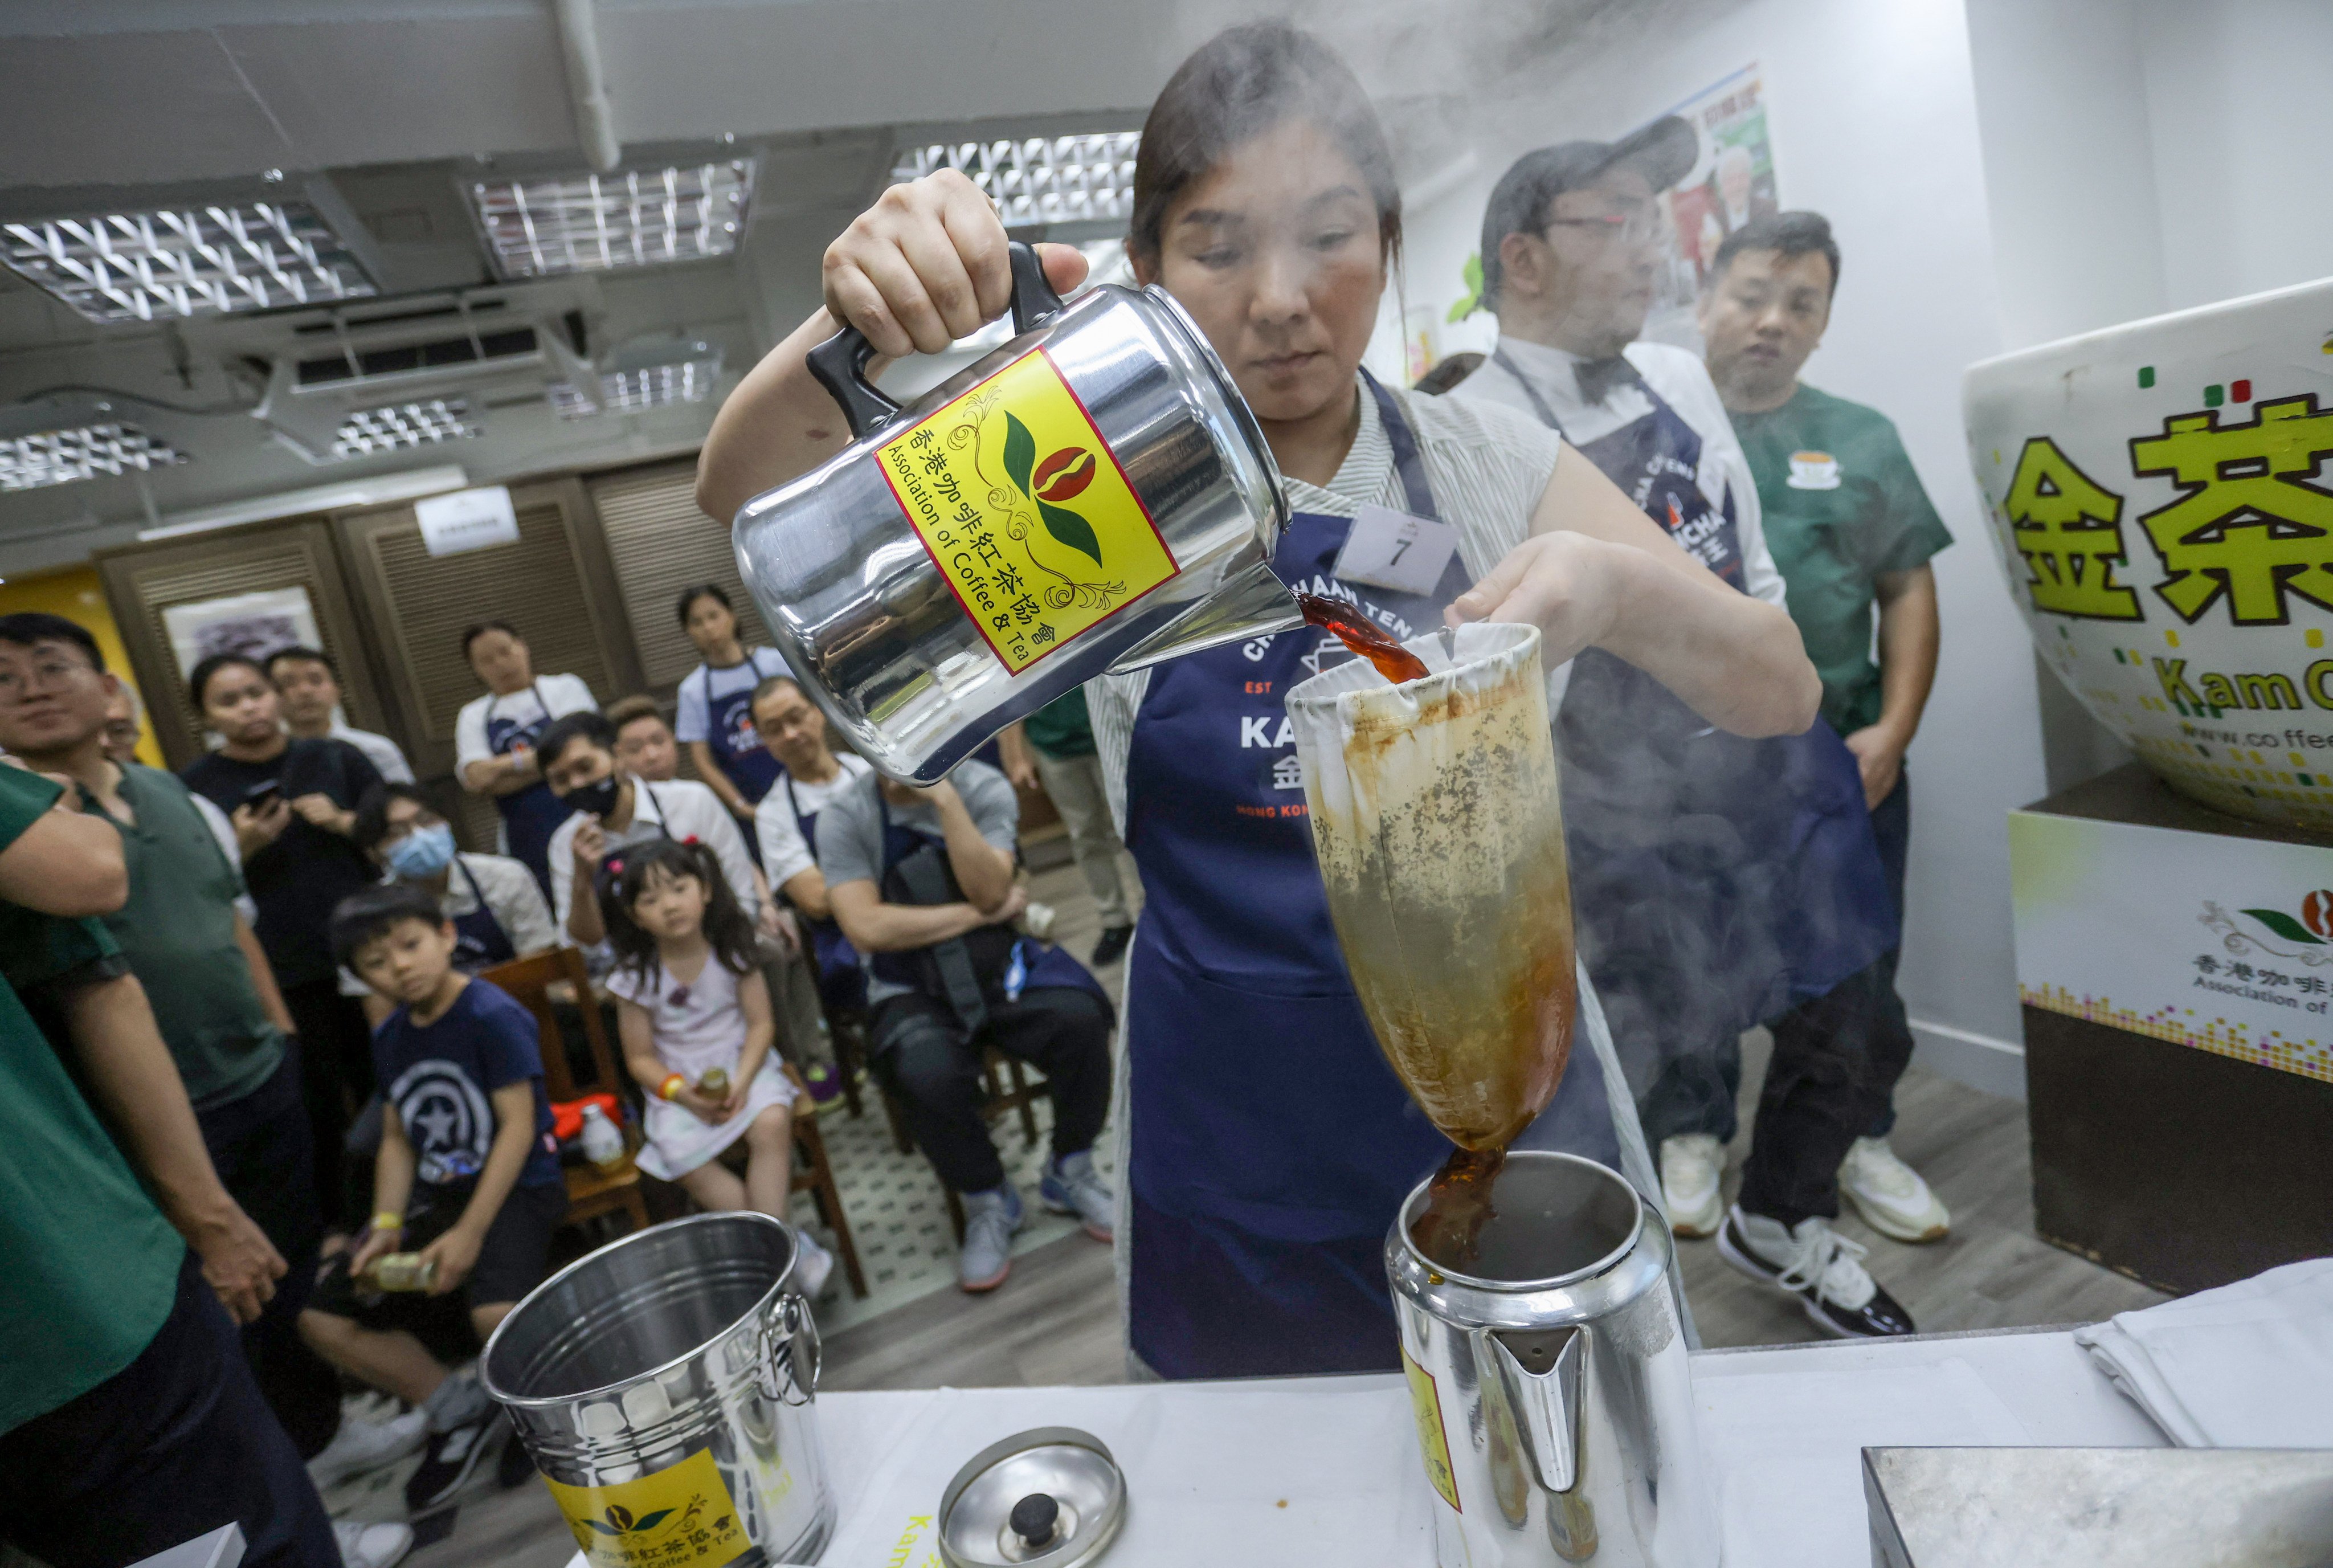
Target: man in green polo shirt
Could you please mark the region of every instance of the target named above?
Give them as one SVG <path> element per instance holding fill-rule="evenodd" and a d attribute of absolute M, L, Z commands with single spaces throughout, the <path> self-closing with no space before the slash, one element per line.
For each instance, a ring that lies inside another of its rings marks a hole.
<path fill-rule="evenodd" d="M 1707 366 L 1757 483 L 1767 544 L 1787 586 L 1787 605 L 1824 685 L 1822 714 L 1857 756 L 1899 921 L 1903 909 L 1909 810 L 1904 760 L 1935 678 L 1940 619 L 1930 557 L 1952 543 L 1889 419 L 1876 410 L 1802 384 L 1798 374 L 1827 329 L 1841 258 L 1827 219 L 1800 210 L 1757 217 L 1730 236 L 1716 253 L 1698 308 Z M 1893 1109 L 1850 1151 L 1839 1172 L 1841 1188 L 1872 1228 L 1900 1241 L 1934 1241 L 1948 1233 L 1948 1212 L 1925 1184 L 1888 1146 Z M 1873 1061 L 1894 1064 L 1890 1090 L 1913 1045 L 1890 956 L 1853 996 L 1775 1024 L 1852 1033 Z"/>
<path fill-rule="evenodd" d="M 286 1282 L 244 1339 L 267 1400 L 304 1454 L 323 1450 L 341 1422 L 337 1379 L 303 1342 L 296 1328 L 322 1238 L 313 1158 L 291 1021 L 256 937 L 236 908 L 244 885 L 185 784 L 172 774 L 107 755 L 107 718 L 120 682 L 106 670 L 94 636 L 72 620 L 26 611 L 0 617 L 0 746 L 39 769 L 72 781 L 81 809 L 118 832 L 129 868 L 130 897 L 104 923 L 148 996 L 222 1184 L 290 1264 Z"/>
<path fill-rule="evenodd" d="M 6 975 L 0 979 L 0 1312 L 9 1340 L 0 1361 L 0 1537 L 56 1568 L 130 1563 L 235 1521 L 250 1544 L 245 1561 L 277 1568 L 340 1568 L 343 1553 L 298 1455 L 263 1400 L 237 1347 L 233 1323 L 179 1231 L 240 1230 L 240 1238 L 218 1253 L 219 1286 L 254 1312 L 272 1285 L 260 1257 L 282 1266 L 216 1183 L 187 1104 L 150 1027 L 133 1026 L 146 1002 L 102 924 L 85 917 L 119 903 L 128 884 L 119 848 L 54 809 L 61 787 L 20 767 L 0 766 L 0 917 L 5 919 Z M 53 1043 L 23 1005 L 14 979 L 44 993 L 68 1037 Z M 105 1108 L 156 1196 L 149 1195 L 75 1082 L 76 1074 Z M 0 703 L 20 694 L 0 669 Z M 111 891 L 92 895 L 110 856 Z"/>

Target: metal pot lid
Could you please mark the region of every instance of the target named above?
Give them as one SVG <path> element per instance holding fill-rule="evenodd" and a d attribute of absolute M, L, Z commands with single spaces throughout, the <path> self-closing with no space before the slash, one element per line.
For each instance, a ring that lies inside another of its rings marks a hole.
<path fill-rule="evenodd" d="M 947 1568 L 1085 1568 L 1101 1557 L 1119 1530 L 1128 1504 L 1125 1478 L 1106 1445 L 1090 1433 L 1061 1426 L 1029 1429 L 992 1444 L 965 1463 L 942 1495 L 936 1544 Z"/>

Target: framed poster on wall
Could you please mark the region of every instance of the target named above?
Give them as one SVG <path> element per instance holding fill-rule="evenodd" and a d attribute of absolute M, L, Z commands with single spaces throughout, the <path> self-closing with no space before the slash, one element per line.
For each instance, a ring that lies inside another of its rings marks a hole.
<path fill-rule="evenodd" d="M 191 672 L 204 659 L 228 652 L 261 660 L 278 649 L 295 645 L 312 648 L 323 646 L 314 610 L 305 588 L 292 586 L 167 606 L 160 613 L 181 672 Z"/>
<path fill-rule="evenodd" d="M 1725 238 L 1753 218 L 1780 211 L 1776 163 L 1770 134 L 1760 66 L 1753 63 L 1667 110 L 1694 128 L 1698 144 L 1695 162 L 1677 184 L 1658 197 L 1666 215 L 1652 313 L 1645 336 L 1698 349 L 1700 340 L 1692 317 L 1699 289 Z"/>

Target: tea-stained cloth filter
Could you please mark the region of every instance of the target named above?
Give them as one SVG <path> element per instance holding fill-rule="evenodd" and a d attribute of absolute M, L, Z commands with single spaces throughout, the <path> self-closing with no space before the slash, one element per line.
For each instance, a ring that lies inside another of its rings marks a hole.
<path fill-rule="evenodd" d="M 1558 769 L 1540 663 L 1541 634 L 1530 626 L 1474 623 L 1405 644 L 1428 667 L 1427 678 L 1396 688 L 1363 659 L 1336 666 L 1291 689 L 1286 703 L 1304 779 L 1315 849 L 1347 961 L 1394 1068 L 1437 1128 L 1476 1147 L 1513 1138 L 1547 1103 L 1556 1086 L 1551 1063 L 1500 1060 L 1522 1032 L 1544 1043 L 1551 1022 L 1596 1057 L 1604 1076 L 1624 1176 L 1657 1207 L 1659 1188 L 1600 1008 L 1573 953 Z"/>

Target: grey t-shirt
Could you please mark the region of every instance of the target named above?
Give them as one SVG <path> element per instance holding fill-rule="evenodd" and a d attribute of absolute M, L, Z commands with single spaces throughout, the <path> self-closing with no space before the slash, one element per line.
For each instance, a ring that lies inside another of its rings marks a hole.
<path fill-rule="evenodd" d="M 870 773 L 858 781 L 852 788 L 829 801 L 820 813 L 817 831 L 819 867 L 829 889 L 859 879 L 875 882 L 879 890 L 884 873 L 884 816 L 887 812 L 892 823 L 937 840 L 943 836 L 936 808 L 923 802 L 902 805 L 879 800 L 879 777 Z M 996 768 L 968 759 L 949 775 L 984 841 L 1010 854 L 1017 844 L 1018 801 L 1011 784 Z M 870 956 L 861 955 L 867 967 L 870 1005 L 907 992 L 907 987 L 886 981 L 873 973 Z"/>

